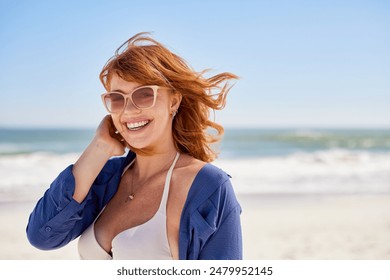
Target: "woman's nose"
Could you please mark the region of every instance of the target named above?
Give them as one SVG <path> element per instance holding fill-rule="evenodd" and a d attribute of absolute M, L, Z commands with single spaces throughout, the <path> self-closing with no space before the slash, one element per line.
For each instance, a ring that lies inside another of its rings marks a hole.
<path fill-rule="evenodd" d="M 134 111 L 138 113 L 142 111 L 142 110 L 136 107 L 133 103 L 130 98 L 128 98 L 126 103 L 125 105 L 124 112 L 132 112 Z"/>

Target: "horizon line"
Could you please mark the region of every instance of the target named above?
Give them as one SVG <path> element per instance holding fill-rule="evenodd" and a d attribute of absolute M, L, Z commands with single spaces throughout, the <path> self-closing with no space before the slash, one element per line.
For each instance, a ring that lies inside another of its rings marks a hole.
<path fill-rule="evenodd" d="M 346 125 L 290 125 L 281 125 L 245 126 L 229 125 L 225 125 L 224 128 L 226 130 L 238 130 L 271 129 L 289 130 L 294 129 L 294 130 L 307 129 L 329 129 L 339 130 L 343 129 L 348 130 L 390 130 L 390 125 L 374 125 L 368 126 Z M 73 125 L 66 126 L 62 125 L 58 126 L 53 126 L 49 125 L 45 126 L 17 126 L 1 125 L 0 123 L 0 130 L 96 130 L 98 127 L 88 126 L 79 126 Z"/>

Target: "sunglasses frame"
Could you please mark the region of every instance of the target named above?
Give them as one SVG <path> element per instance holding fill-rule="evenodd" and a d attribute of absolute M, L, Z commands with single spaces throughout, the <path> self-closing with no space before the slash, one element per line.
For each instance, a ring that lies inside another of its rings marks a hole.
<path fill-rule="evenodd" d="M 149 109 L 155 106 L 158 90 L 164 88 L 168 89 L 170 88 L 154 85 L 144 85 L 146 86 L 141 86 L 134 89 L 134 90 L 127 94 L 122 92 L 116 91 L 112 91 L 101 94 L 101 98 L 104 105 L 107 111 L 111 114 L 115 114 L 123 112 L 127 106 L 129 98 L 134 107 L 141 110 L 142 109 Z M 151 106 L 147 107 L 140 107 L 135 104 L 132 97 L 134 92 L 143 88 L 151 88 L 153 91 L 154 96 L 153 103 Z M 119 112 L 114 112 L 110 111 L 105 101 L 105 97 L 110 94 L 114 94 L 113 93 L 123 96 L 124 100 L 124 105 L 121 111 Z"/>

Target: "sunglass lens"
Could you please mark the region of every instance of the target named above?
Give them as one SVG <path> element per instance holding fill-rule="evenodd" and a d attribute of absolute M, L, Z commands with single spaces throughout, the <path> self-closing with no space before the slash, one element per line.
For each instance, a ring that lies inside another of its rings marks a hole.
<path fill-rule="evenodd" d="M 148 108 L 153 106 L 154 100 L 155 98 L 153 89 L 149 87 L 143 87 L 145 88 L 141 88 L 133 92 L 132 97 L 133 102 L 137 107 L 142 108 Z"/>
<path fill-rule="evenodd" d="M 122 110 L 124 106 L 125 102 L 125 101 L 124 97 L 120 94 L 116 93 L 109 93 L 111 94 L 107 94 L 104 99 L 107 109 L 111 112 L 118 112 Z"/>

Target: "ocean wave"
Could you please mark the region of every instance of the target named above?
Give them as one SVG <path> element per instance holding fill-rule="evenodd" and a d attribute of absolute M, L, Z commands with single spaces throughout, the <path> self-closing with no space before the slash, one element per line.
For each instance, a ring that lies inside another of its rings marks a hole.
<path fill-rule="evenodd" d="M 48 188 L 50 184 L 59 173 L 68 166 L 76 161 L 79 156 L 77 153 L 65 154 L 60 154 L 37 152 L 37 153 L 6 155 L 0 156 L 0 187 L 1 201 L 28 200 L 35 200 L 42 195 L 44 191 Z"/>
<path fill-rule="evenodd" d="M 218 159 L 214 163 L 232 176 L 232 182 L 237 193 L 278 193 L 327 194 L 390 193 L 390 153 L 373 153 L 365 151 L 354 151 L 339 149 L 332 149 L 308 153 L 303 152 L 280 156 L 245 158 Z M 65 154 L 39 153 L 0 156 L 0 201 L 29 200 L 37 200 L 44 192 L 61 171 L 76 161 L 80 154 L 76 153 Z"/>
<path fill-rule="evenodd" d="M 339 149 L 331 149 L 309 153 L 301 152 L 292 154 L 285 156 L 279 156 L 256 158 L 240 158 L 228 160 L 224 159 L 217 160 L 215 163 L 232 176 L 236 191 L 242 193 L 303 193 L 326 194 L 347 194 L 370 193 L 390 193 L 390 153 L 373 153 L 365 151 L 354 151 Z"/>
<path fill-rule="evenodd" d="M 311 152 L 332 149 L 363 150 L 378 152 L 385 152 L 390 150 L 390 130 L 384 130 L 312 130 L 308 129 L 304 130 L 273 130 L 227 130 L 222 145 L 222 147 L 228 150 L 227 156 L 238 156 L 242 153 L 258 155 L 274 155 L 289 154 L 298 151 L 302 151 Z"/>

